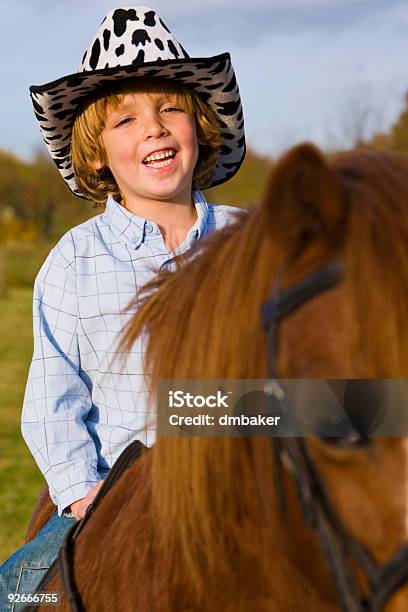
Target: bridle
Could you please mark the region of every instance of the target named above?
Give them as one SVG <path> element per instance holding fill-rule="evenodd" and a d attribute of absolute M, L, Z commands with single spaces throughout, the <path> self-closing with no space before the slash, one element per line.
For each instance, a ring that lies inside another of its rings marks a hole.
<path fill-rule="evenodd" d="M 304 523 L 314 531 L 335 584 L 339 604 L 344 612 L 380 611 L 394 592 L 404 585 L 408 580 L 408 545 L 399 550 L 385 565 L 379 565 L 372 556 L 347 530 L 339 518 L 330 500 L 325 483 L 310 455 L 303 437 L 282 438 L 276 437 L 273 441 L 273 447 L 276 485 L 281 511 L 284 512 L 286 502 L 283 483 L 283 469 L 287 469 L 295 484 L 303 513 Z M 275 390 L 275 394 L 272 398 L 274 406 L 279 402 L 283 411 L 287 411 L 286 396 L 278 381 L 277 370 L 278 326 L 280 322 L 314 297 L 339 285 L 343 277 L 344 267 L 342 263 L 335 261 L 323 266 L 282 293 L 275 282 L 269 298 L 262 307 L 262 323 L 267 336 L 268 378 L 273 384 L 268 385 L 268 395 Z M 358 567 L 367 586 L 367 594 L 361 590 L 352 567 Z"/>

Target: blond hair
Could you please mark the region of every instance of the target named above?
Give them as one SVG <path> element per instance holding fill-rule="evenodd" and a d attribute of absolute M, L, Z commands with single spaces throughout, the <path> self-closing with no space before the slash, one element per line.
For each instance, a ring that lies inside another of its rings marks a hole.
<path fill-rule="evenodd" d="M 219 124 L 216 114 L 196 92 L 177 81 L 140 77 L 136 77 L 111 84 L 101 92 L 89 98 L 76 117 L 72 130 L 71 157 L 77 184 L 86 197 L 98 204 L 104 204 L 109 194 L 119 201 L 122 197 L 118 186 L 106 162 L 106 155 L 102 138 L 108 108 L 115 109 L 121 104 L 125 95 L 131 93 L 162 93 L 175 95 L 177 103 L 195 118 L 199 151 L 199 155 L 193 176 L 193 187 L 199 190 L 210 186 L 222 142 Z M 96 170 L 93 165 L 99 161 L 104 163 L 102 169 Z"/>

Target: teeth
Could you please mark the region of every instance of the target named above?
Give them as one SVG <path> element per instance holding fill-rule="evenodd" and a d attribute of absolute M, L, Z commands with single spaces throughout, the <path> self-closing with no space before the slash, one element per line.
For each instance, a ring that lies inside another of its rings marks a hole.
<path fill-rule="evenodd" d="M 167 166 L 172 163 L 172 158 L 161 161 L 156 160 L 147 163 L 145 164 L 155 168 L 159 168 Z"/>
<path fill-rule="evenodd" d="M 174 157 L 175 153 L 175 151 L 170 149 L 171 150 L 162 151 L 152 154 L 146 157 L 143 161 L 143 163 L 146 163 L 159 160 L 165 159 L 170 157 Z"/>

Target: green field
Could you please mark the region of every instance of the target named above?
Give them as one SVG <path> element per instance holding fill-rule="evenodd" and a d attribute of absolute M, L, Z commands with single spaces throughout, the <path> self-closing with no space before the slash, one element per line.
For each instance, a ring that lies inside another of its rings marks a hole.
<path fill-rule="evenodd" d="M 10 288 L 6 296 L 0 297 L 0 564 L 12 552 L 23 544 L 28 522 L 37 497 L 44 481 L 20 433 L 20 422 L 22 402 L 27 374 L 32 352 L 32 288 Z"/>

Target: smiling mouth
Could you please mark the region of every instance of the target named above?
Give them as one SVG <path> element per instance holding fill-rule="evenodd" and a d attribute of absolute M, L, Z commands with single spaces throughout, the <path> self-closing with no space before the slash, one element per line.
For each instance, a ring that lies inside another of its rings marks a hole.
<path fill-rule="evenodd" d="M 155 168 L 162 168 L 171 164 L 176 154 L 176 151 L 172 149 L 167 150 L 159 151 L 155 153 L 149 154 L 142 162 L 145 166 Z"/>

